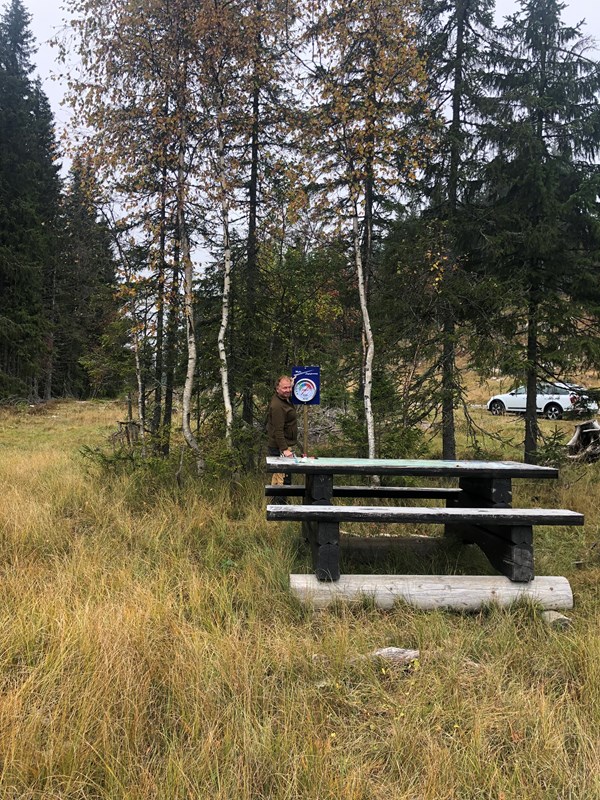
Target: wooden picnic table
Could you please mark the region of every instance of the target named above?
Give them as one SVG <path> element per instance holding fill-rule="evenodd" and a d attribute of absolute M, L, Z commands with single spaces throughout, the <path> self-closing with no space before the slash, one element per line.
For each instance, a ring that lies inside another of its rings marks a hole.
<path fill-rule="evenodd" d="M 558 477 L 558 469 L 509 461 L 340 458 L 301 458 L 267 457 L 267 471 L 293 473 L 304 476 L 304 486 L 266 487 L 266 495 L 298 495 L 302 497 L 302 506 L 268 505 L 267 519 L 285 519 L 302 521 L 304 538 L 311 544 L 315 574 L 319 580 L 339 580 L 339 524 L 341 520 L 409 523 L 424 520 L 444 525 L 445 533 L 457 535 L 480 546 L 494 567 L 513 581 L 524 582 L 533 580 L 533 524 L 583 524 L 583 516 L 570 511 L 541 509 L 512 509 L 512 480 L 516 478 L 535 479 L 554 479 Z M 384 476 L 391 478 L 455 478 L 459 485 L 453 488 L 418 486 L 335 486 L 335 475 Z M 438 498 L 446 500 L 446 508 L 382 506 L 333 506 L 335 497 L 376 497 L 388 499 Z"/>
<path fill-rule="evenodd" d="M 267 472 L 288 472 L 308 475 L 319 474 L 335 475 L 344 474 L 453 477 L 470 475 L 487 477 L 558 478 L 558 469 L 551 467 L 533 465 L 510 461 L 415 459 L 396 459 L 289 457 L 266 457 Z"/>

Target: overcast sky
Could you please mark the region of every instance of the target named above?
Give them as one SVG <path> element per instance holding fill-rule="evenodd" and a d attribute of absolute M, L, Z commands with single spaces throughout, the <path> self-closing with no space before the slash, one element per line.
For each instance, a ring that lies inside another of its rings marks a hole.
<path fill-rule="evenodd" d="M 39 74 L 45 91 L 50 100 L 59 128 L 65 123 L 69 113 L 59 105 L 63 95 L 61 85 L 52 78 L 52 74 L 58 72 L 56 61 L 56 51 L 50 47 L 48 42 L 61 29 L 66 13 L 61 7 L 68 6 L 68 0 L 22 0 L 32 15 L 32 30 L 36 38 L 39 49 L 36 58 Z M 570 0 L 567 4 L 562 18 L 571 25 L 585 19 L 587 24 L 583 32 L 594 37 L 600 45 L 600 0 Z M 500 19 L 516 10 L 518 6 L 515 0 L 496 0 L 497 15 Z"/>

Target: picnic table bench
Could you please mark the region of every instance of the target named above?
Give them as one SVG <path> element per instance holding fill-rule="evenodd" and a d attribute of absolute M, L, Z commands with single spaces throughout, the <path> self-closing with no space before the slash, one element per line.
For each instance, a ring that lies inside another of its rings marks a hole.
<path fill-rule="evenodd" d="M 514 582 L 528 582 L 534 579 L 533 525 L 583 525 L 583 515 L 569 510 L 536 508 L 524 509 L 512 507 L 512 480 L 516 478 L 549 479 L 558 477 L 557 469 L 508 461 L 459 461 L 388 459 L 282 458 L 268 457 L 267 471 L 294 473 L 304 475 L 304 486 L 267 486 L 264 491 L 268 497 L 295 496 L 303 498 L 301 505 L 271 504 L 267 505 L 267 519 L 300 521 L 304 537 L 311 547 L 315 574 L 319 581 L 337 581 L 340 576 L 339 558 L 340 522 L 351 521 L 386 523 L 428 523 L 444 525 L 445 535 L 459 535 L 463 541 L 478 544 L 494 568 Z M 353 475 L 431 478 L 458 478 L 458 487 L 396 486 L 347 486 L 334 484 L 334 475 Z M 333 498 L 426 499 L 446 500 L 446 507 L 383 505 L 333 505 Z"/>

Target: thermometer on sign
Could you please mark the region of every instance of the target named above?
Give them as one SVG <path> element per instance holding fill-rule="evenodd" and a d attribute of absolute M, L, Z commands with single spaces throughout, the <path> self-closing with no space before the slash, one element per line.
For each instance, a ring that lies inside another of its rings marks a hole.
<path fill-rule="evenodd" d="M 297 380 L 294 384 L 293 391 L 295 396 L 299 402 L 306 403 L 310 402 L 315 396 L 317 392 L 317 385 L 311 378 L 303 377 Z"/>

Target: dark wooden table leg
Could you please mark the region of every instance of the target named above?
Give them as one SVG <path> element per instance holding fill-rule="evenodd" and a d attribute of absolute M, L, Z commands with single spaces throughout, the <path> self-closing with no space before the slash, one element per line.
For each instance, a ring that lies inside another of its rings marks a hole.
<path fill-rule="evenodd" d="M 311 546 L 313 565 L 317 579 L 321 581 L 336 581 L 340 578 L 339 557 L 339 522 L 321 521 L 303 521 L 303 534 L 305 539 Z M 304 498 L 304 504 L 321 505 L 331 505 L 333 492 L 333 475 L 328 474 L 306 475 L 306 486 Z"/>
<path fill-rule="evenodd" d="M 476 543 L 485 554 L 494 568 L 514 582 L 529 582 L 534 578 L 533 535 L 531 526 L 501 526 L 447 525 L 444 534 L 460 537 L 464 543 Z M 483 477 L 464 477 L 459 480 L 459 485 L 463 492 L 460 498 L 448 502 L 454 507 L 510 508 L 512 504 L 512 484 L 510 478 Z"/>
<path fill-rule="evenodd" d="M 459 481 L 459 488 L 463 491 L 458 498 L 449 498 L 446 506 L 455 508 L 474 507 L 511 507 L 512 501 L 512 486 L 510 478 L 479 477 L 461 477 Z M 473 543 L 473 539 L 469 534 L 464 525 L 449 524 L 444 527 L 444 534 L 459 538 L 465 543 Z"/>
<path fill-rule="evenodd" d="M 497 507 L 509 508 L 512 504 L 512 482 L 510 478 L 500 477 L 462 477 L 459 481 L 459 486 L 463 491 L 463 495 L 460 501 L 460 506 L 473 507 Z"/>
<path fill-rule="evenodd" d="M 533 537 L 532 526 L 515 525 L 513 526 L 498 526 L 480 527 L 473 526 L 473 534 L 472 541 L 477 544 L 487 557 L 494 568 L 514 582 L 529 582 L 534 578 L 533 559 Z"/>

